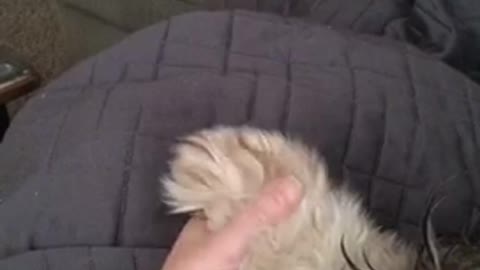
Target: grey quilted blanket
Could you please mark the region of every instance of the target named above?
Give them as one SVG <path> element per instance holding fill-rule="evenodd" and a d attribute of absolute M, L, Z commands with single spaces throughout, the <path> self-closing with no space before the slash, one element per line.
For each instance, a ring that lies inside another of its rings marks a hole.
<path fill-rule="evenodd" d="M 183 217 L 168 216 L 158 198 L 157 178 L 168 171 L 169 149 L 177 136 L 216 124 L 249 125 L 286 132 L 300 137 L 325 155 L 335 177 L 347 179 L 364 197 L 366 205 L 381 224 L 398 230 L 407 237 L 415 237 L 429 191 L 433 189 L 448 193 L 448 200 L 440 206 L 435 216 L 435 224 L 440 233 L 457 233 L 467 228 L 472 235 L 480 232 L 480 87 L 460 73 L 404 44 L 269 15 L 238 11 L 235 12 L 193 13 L 177 17 L 138 32 L 118 45 L 87 60 L 67 72 L 35 96 L 16 118 L 0 147 L 0 269 L 98 269 L 158 269 L 184 221 Z"/>

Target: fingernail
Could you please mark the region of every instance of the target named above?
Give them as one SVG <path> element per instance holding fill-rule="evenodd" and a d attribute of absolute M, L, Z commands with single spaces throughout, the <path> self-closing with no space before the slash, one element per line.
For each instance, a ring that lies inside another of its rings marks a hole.
<path fill-rule="evenodd" d="M 286 177 L 284 178 L 278 179 L 279 182 L 277 188 L 278 186 L 277 192 L 280 192 L 288 202 L 293 203 L 299 200 L 303 194 L 303 190 L 302 186 L 298 180 L 293 177 Z"/>

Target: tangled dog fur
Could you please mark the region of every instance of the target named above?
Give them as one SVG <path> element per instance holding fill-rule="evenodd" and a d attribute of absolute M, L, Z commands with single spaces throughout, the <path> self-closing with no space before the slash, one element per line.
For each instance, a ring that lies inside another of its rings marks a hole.
<path fill-rule="evenodd" d="M 433 199 L 424 221 L 424 243 L 421 249 L 403 240 L 393 232 L 385 231 L 375 224 L 362 207 L 360 199 L 344 185 L 334 185 L 329 179 L 325 162 L 317 153 L 300 142 L 276 132 L 272 132 L 246 127 L 236 128 L 218 127 L 207 130 L 203 130 L 182 139 L 175 150 L 175 156 L 171 165 L 171 174 L 161 180 L 164 190 L 164 199 L 174 213 L 191 213 L 200 214 L 206 217 L 210 229 L 215 230 L 221 227 L 250 200 L 256 196 L 265 182 L 280 177 L 291 176 L 303 186 L 305 193 L 299 208 L 289 220 L 282 224 L 268 229 L 252 246 L 252 251 L 244 263 L 241 270 L 293 270 L 342 269 L 397 270 L 444 269 L 443 254 L 437 247 L 429 216 L 435 205 Z"/>

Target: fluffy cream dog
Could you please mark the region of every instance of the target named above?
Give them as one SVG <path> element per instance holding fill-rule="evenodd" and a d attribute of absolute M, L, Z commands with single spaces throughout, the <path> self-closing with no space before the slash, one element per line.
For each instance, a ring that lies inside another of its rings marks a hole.
<path fill-rule="evenodd" d="M 315 152 L 298 141 L 285 137 L 279 133 L 265 131 L 247 127 L 239 128 L 218 127 L 213 129 L 200 131 L 181 140 L 175 151 L 176 156 L 171 164 L 171 174 L 162 180 L 166 201 L 175 213 L 200 213 L 206 217 L 212 230 L 222 227 L 235 213 L 257 194 L 266 181 L 279 177 L 292 176 L 304 187 L 305 196 L 297 212 L 284 224 L 270 228 L 253 245 L 253 250 L 241 270 L 299 270 L 384 269 L 392 270 L 441 269 L 436 249 L 429 249 L 431 243 L 426 244 L 431 260 L 424 260 L 427 256 L 418 256 L 417 248 L 408 244 L 400 239 L 392 232 L 381 231 L 368 216 L 362 207 L 359 198 L 343 186 L 335 186 L 329 180 L 325 163 Z"/>

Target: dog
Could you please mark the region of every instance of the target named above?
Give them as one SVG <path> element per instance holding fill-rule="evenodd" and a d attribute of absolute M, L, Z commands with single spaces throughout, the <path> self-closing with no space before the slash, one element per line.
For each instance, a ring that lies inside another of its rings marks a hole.
<path fill-rule="evenodd" d="M 425 222 L 425 244 L 419 253 L 418 245 L 408 243 L 392 231 L 384 230 L 374 222 L 362 205 L 361 198 L 351 191 L 346 184 L 335 184 L 329 177 L 325 160 L 316 152 L 298 140 L 283 135 L 279 132 L 269 131 L 248 127 L 216 127 L 210 129 L 202 130 L 180 139 L 179 144 L 175 147 L 170 174 L 161 178 L 163 200 L 175 214 L 184 213 L 200 214 L 207 219 L 209 229 L 216 230 L 222 227 L 243 207 L 257 195 L 264 184 L 269 181 L 281 177 L 291 177 L 303 187 L 305 193 L 297 211 L 284 223 L 271 227 L 253 243 L 251 253 L 243 264 L 242 270 L 316 270 L 320 269 L 339 270 L 345 269 L 394 270 L 404 270 L 443 269 L 440 260 L 440 252 L 436 245 L 429 219 Z"/>

